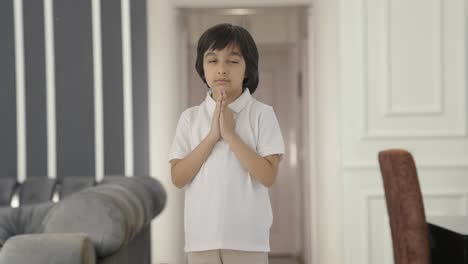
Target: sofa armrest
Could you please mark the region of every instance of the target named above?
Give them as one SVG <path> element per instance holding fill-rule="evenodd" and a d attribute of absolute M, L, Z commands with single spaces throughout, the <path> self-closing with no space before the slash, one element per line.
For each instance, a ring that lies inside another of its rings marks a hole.
<path fill-rule="evenodd" d="M 0 250 L 0 264 L 21 264 L 25 263 L 46 264 L 95 264 L 96 260 L 95 251 L 93 246 L 87 235 L 83 234 L 56 234 L 51 233 L 47 234 L 38 234 L 20 235 L 9 238 Z"/>
<path fill-rule="evenodd" d="M 43 221 L 43 233 L 83 233 L 88 235 L 94 246 L 97 257 L 102 258 L 115 254 L 121 248 L 125 247 L 155 216 L 161 212 L 165 204 L 166 194 L 160 183 L 156 179 L 140 176 L 131 178 L 123 177 L 81 191 L 68 196 L 55 205 L 47 214 Z"/>

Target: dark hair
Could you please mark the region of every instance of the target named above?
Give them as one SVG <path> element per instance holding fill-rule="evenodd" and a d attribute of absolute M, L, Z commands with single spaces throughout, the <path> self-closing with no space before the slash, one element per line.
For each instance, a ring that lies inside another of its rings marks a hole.
<path fill-rule="evenodd" d="M 209 49 L 218 50 L 222 50 L 227 46 L 232 44 L 238 46 L 246 64 L 245 73 L 246 77 L 243 82 L 243 92 L 247 87 L 252 95 L 254 93 L 258 85 L 259 80 L 258 67 L 258 61 L 259 57 L 257 47 L 252 37 L 248 31 L 242 27 L 230 24 L 224 23 L 213 26 L 205 31 L 201 36 L 198 42 L 197 51 L 197 57 L 195 65 L 196 70 L 204 83 L 208 86 L 204 75 L 203 60 L 205 52 Z"/>

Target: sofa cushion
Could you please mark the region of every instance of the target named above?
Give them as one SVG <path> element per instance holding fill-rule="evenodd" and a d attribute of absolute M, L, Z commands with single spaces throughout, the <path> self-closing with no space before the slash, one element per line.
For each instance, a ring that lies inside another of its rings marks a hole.
<path fill-rule="evenodd" d="M 55 188 L 56 180 L 51 178 L 43 177 L 28 177 L 21 185 L 19 189 L 19 200 L 21 205 L 34 204 L 46 202 L 51 201 Z"/>
<path fill-rule="evenodd" d="M 90 187 L 94 186 L 96 182 L 95 181 L 94 177 L 84 176 L 67 176 L 69 177 L 64 177 L 60 179 L 60 187 L 59 194 L 61 199 L 62 199 L 72 194 L 87 188 Z"/>

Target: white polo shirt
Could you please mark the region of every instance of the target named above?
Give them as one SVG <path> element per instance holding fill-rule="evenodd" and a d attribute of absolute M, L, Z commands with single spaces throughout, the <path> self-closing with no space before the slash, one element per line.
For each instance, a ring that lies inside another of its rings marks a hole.
<path fill-rule="evenodd" d="M 241 165 L 225 141 L 219 141 L 214 147 L 211 153 L 191 182 L 184 187 L 185 191 L 184 225 L 185 229 L 185 252 L 218 249 L 226 249 L 250 251 L 270 251 L 269 242 L 269 232 L 273 219 L 268 189 L 248 173 Z M 284 154 L 284 143 L 276 116 L 272 107 L 258 101 L 250 95 L 249 89 L 245 89 L 242 95 L 228 106 L 234 113 L 236 121 L 235 130 L 242 140 L 262 157 L 274 154 Z M 181 114 L 172 146 L 169 155 L 169 160 L 176 159 L 182 159 L 192 151 L 209 133 L 216 104 L 208 92 L 205 101 L 200 105 L 187 109 Z"/>

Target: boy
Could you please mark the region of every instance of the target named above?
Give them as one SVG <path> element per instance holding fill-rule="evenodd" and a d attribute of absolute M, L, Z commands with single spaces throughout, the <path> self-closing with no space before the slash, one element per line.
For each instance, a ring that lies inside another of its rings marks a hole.
<path fill-rule="evenodd" d="M 171 175 L 174 185 L 185 190 L 185 207 L 184 212 L 185 234 L 185 250 L 188 254 L 189 263 L 260 264 L 268 263 L 269 239 L 269 230 L 272 223 L 272 212 L 269 197 L 268 189 L 275 181 L 281 156 L 284 152 L 284 144 L 278 122 L 272 107 L 258 101 L 250 95 L 255 92 L 259 81 L 258 72 L 258 53 L 256 45 L 248 31 L 241 27 L 228 24 L 219 24 L 205 31 L 199 39 L 197 50 L 196 70 L 210 90 L 202 104 L 185 110 L 179 120 L 169 157 L 171 164 Z"/>

